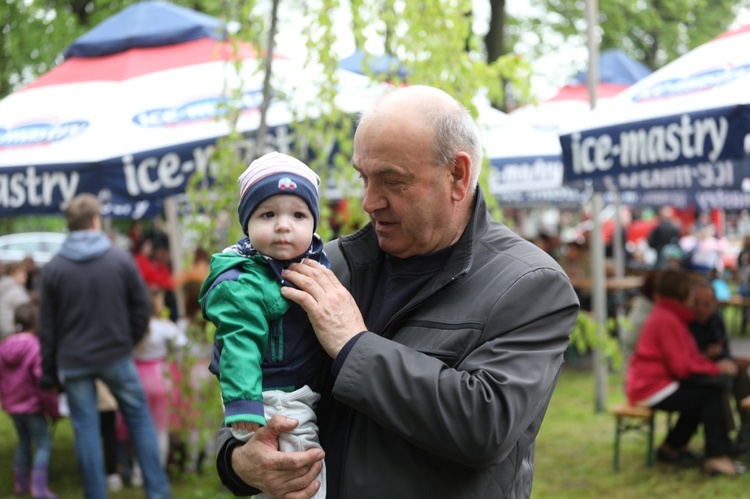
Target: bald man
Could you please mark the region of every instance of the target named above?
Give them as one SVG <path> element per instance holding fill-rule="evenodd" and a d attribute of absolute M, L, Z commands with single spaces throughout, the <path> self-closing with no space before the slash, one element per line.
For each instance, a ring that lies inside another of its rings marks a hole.
<path fill-rule="evenodd" d="M 468 111 L 449 95 L 433 87 L 411 86 L 389 93 L 361 118 L 354 140 L 353 165 L 364 183 L 362 206 L 371 220 L 362 230 L 325 245 L 332 264 L 330 271 L 310 260 L 292 266 L 283 276 L 298 287 L 285 289 L 283 295 L 303 307 L 330 361 L 330 373 L 317 414 L 324 452 L 278 453 L 277 435 L 296 426 L 296 421 L 276 415 L 245 444 L 232 438 L 228 428 L 220 431 L 217 467 L 223 482 L 236 494 L 249 495 L 260 490 L 273 497 L 311 497 L 319 486 L 315 477 L 325 455 L 329 498 L 412 498 L 435 497 L 470 498 L 530 497 L 533 474 L 534 443 L 563 363 L 563 355 L 580 306 L 564 271 L 545 253 L 490 217 L 478 180 L 482 162 L 481 134 Z"/>

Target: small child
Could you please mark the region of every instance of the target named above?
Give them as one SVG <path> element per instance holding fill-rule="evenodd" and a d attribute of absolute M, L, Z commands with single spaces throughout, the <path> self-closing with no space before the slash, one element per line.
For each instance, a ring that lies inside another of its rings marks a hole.
<path fill-rule="evenodd" d="M 135 365 L 145 393 L 149 410 L 156 432 L 161 464 L 166 469 L 169 450 L 169 429 L 171 394 L 172 389 L 167 358 L 170 352 L 185 347 L 188 339 L 178 325 L 165 317 L 165 290 L 156 286 L 150 290 L 152 310 L 147 333 L 137 346 L 134 352 Z M 140 485 L 142 481 L 142 471 L 137 460 L 133 459 L 133 467 L 131 475 L 131 484 Z M 119 419 L 118 436 L 125 441 L 128 437 L 128 432 L 123 419 Z"/>
<path fill-rule="evenodd" d="M 17 332 L 4 339 L 0 345 L 0 395 L 3 410 L 9 414 L 17 432 L 18 442 L 13 463 L 14 491 L 15 495 L 23 495 L 30 491 L 33 498 L 56 499 L 57 496 L 48 489 L 48 471 L 52 445 L 52 441 L 45 409 L 50 405 L 57 407 L 57 395 L 53 392 L 42 392 L 38 387 L 42 372 L 40 346 L 36 333 L 37 309 L 32 303 L 18 305 L 14 312 L 14 322 L 17 326 Z M 59 417 L 59 414 L 52 413 L 50 417 Z"/>
<path fill-rule="evenodd" d="M 219 377 L 226 423 L 236 438 L 247 441 L 256 430 L 277 412 L 298 419 L 300 424 L 292 433 L 279 435 L 281 451 L 300 451 L 315 447 L 320 448 L 314 409 L 320 397 L 322 366 L 325 356 L 304 310 L 281 296 L 281 285 L 292 285 L 284 282 L 280 272 L 291 263 L 310 258 L 329 266 L 321 238 L 315 232 L 319 219 L 318 188 L 321 180 L 306 164 L 285 154 L 271 152 L 252 162 L 238 180 L 241 189 L 238 210 L 240 224 L 247 237 L 212 257 L 209 276 L 204 282 L 199 296 L 204 316 L 216 326 L 215 343 L 219 362 L 212 361 L 211 371 Z M 322 485 L 315 497 L 325 498 L 325 465 L 318 478 Z"/>

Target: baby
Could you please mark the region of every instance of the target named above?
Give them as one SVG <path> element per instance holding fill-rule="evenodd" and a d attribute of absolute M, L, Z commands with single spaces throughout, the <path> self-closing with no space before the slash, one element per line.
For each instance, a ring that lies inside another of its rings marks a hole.
<path fill-rule="evenodd" d="M 246 237 L 222 252 L 212 256 L 209 275 L 203 284 L 199 297 L 205 318 L 216 325 L 215 353 L 210 370 L 217 375 L 221 387 L 225 421 L 236 438 L 247 441 L 257 429 L 277 412 L 301 421 L 293 433 L 279 435 L 280 451 L 300 451 L 319 446 L 314 408 L 320 397 L 322 365 L 325 355 L 315 336 L 306 313 L 297 305 L 282 297 L 281 285 L 292 285 L 281 278 L 281 271 L 291 263 L 311 258 L 328 267 L 329 261 L 323 250 L 323 242 L 315 232 L 319 219 L 318 176 L 302 161 L 274 151 L 254 161 L 238 179 L 240 185 L 239 220 Z M 325 498 L 325 466 L 318 478 L 322 486 L 315 497 Z"/>

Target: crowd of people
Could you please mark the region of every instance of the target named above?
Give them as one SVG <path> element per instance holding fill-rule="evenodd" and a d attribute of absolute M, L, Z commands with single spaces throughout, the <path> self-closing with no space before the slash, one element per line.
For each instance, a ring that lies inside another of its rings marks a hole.
<path fill-rule="evenodd" d="M 710 212 L 684 213 L 678 214 L 673 207 L 665 206 L 655 211 L 650 208 L 640 208 L 636 211 L 643 217 L 632 221 L 634 208 L 620 205 L 619 210 L 621 221 L 619 238 L 614 235 L 616 228 L 602 229 L 605 248 L 605 257 L 610 264 L 614 261 L 618 241 L 624 272 L 642 274 L 650 269 L 676 263 L 688 269 L 722 276 L 728 274 L 750 284 L 750 260 L 738 258 L 736 251 L 742 236 L 742 247 L 750 249 L 750 232 L 740 232 L 746 225 L 738 220 L 732 225 L 726 222 L 726 230 L 719 230 Z M 591 224 L 579 223 L 585 230 L 563 226 L 563 217 L 567 223 L 573 223 L 561 214 L 559 224 L 550 223 L 542 224 L 532 239 L 539 246 L 559 260 L 571 277 L 584 277 L 589 275 L 590 269 L 585 263 L 589 262 L 591 242 Z M 732 239 L 727 236 L 731 231 Z"/>
<path fill-rule="evenodd" d="M 143 488 L 149 497 L 170 497 L 170 487 L 166 472 L 170 463 L 184 470 L 196 470 L 215 444 L 204 428 L 217 428 L 221 409 L 206 410 L 207 400 L 216 397 L 207 368 L 212 349 L 197 303 L 197 291 L 208 272 L 205 251 L 196 251 L 196 262 L 184 275 L 172 276 L 167 239 L 157 222 L 146 234 L 131 234 L 131 252 L 118 247 L 101 228 L 100 205 L 94 195 L 77 195 L 66 212 L 69 234 L 59 254 L 43 268 L 43 279 L 31 260 L 6 264 L 0 283 L 0 400 L 3 410 L 11 416 L 18 438 L 13 464 L 13 493 L 49 499 L 57 496 L 50 490 L 49 463 L 53 444 L 49 426 L 61 417 L 68 417 L 74 429 L 76 450 L 85 497 L 106 497 L 107 491 L 118 491 L 126 484 Z M 176 316 L 175 281 L 184 291 L 185 315 Z M 170 296 L 171 307 L 164 306 Z"/>
<path fill-rule="evenodd" d="M 675 220 L 671 209 L 665 208 L 660 211 L 659 221 L 648 237 L 648 243 L 658 255 L 651 269 L 645 273 L 640 291 L 632 300 L 626 323 L 619 331 L 625 365 L 625 391 L 630 404 L 677 413 L 677 419 L 656 451 L 656 460 L 683 466 L 700 466 L 708 474 L 734 475 L 745 471 L 745 465 L 735 459 L 739 456 L 743 463 L 747 450 L 747 436 L 750 429 L 750 358 L 733 355 L 723 314 L 719 307 L 719 300 L 727 300 L 731 293 L 722 261 L 726 241 L 716 237 L 716 230 L 709 217 L 702 214 L 690 228 L 683 228 Z M 742 252 L 738 257 L 735 285 L 740 293 L 745 285 L 742 275 L 747 258 Z M 703 432 L 704 448 L 700 452 L 690 448 L 690 443 L 701 427 Z"/>
<path fill-rule="evenodd" d="M 745 472 L 744 459 L 747 454 L 747 439 L 750 428 L 750 359 L 733 354 L 720 302 L 726 302 L 733 293 L 750 296 L 750 233 L 745 234 L 741 251 L 727 267 L 727 239 L 720 236 L 708 213 L 701 213 L 690 223 L 684 223 L 671 207 L 662 207 L 643 242 L 654 255 L 647 265 L 624 269 L 642 277 L 640 289 L 623 293 L 609 293 L 610 317 L 620 312 L 614 309 L 619 303 L 626 312 L 626 318 L 611 329 L 618 337 L 625 369 L 625 394 L 632 405 L 652 408 L 676 414 L 676 419 L 655 454 L 658 461 L 685 466 L 701 466 L 706 473 L 730 475 Z M 533 241 L 557 260 L 571 280 L 584 280 L 591 276 L 588 233 L 564 244 L 544 234 Z M 576 289 L 583 309 L 591 309 L 591 296 L 589 289 Z M 705 446 L 699 451 L 689 447 L 701 427 Z M 611 277 L 615 269 L 608 268 L 607 273 Z"/>

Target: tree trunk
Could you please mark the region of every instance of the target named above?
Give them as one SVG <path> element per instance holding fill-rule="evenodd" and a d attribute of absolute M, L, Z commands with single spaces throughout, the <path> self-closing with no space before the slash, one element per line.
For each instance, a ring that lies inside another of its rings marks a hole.
<path fill-rule="evenodd" d="M 485 42 L 487 54 L 487 62 L 492 63 L 505 53 L 504 46 L 505 5 L 505 0 L 491 1 L 491 12 L 488 31 L 485 37 Z M 493 107 L 505 111 L 507 110 L 507 105 L 506 92 L 505 90 L 501 101 L 491 103 Z M 506 90 L 507 83 L 502 77 L 498 83 Z"/>
<path fill-rule="evenodd" d="M 75 15 L 78 19 L 81 26 L 89 26 L 90 17 L 89 16 L 89 12 L 87 8 L 90 2 L 89 0 L 73 0 L 69 2 L 70 8 Z"/>
<path fill-rule="evenodd" d="M 485 42 L 487 53 L 487 59 L 488 63 L 492 63 L 505 53 L 503 45 L 504 41 L 505 7 L 505 0 L 491 1 L 491 13 L 489 23 L 489 29 L 485 37 Z"/>
<path fill-rule="evenodd" d="M 256 134 L 255 147 L 253 153 L 254 159 L 262 156 L 267 133 L 267 121 L 266 117 L 271 98 L 271 90 L 270 80 L 272 73 L 272 66 L 278 17 L 278 7 L 281 0 L 273 0 L 271 18 L 271 24 L 268 35 L 266 59 L 263 87 L 263 98 L 260 109 L 260 122 L 258 130 Z"/>

